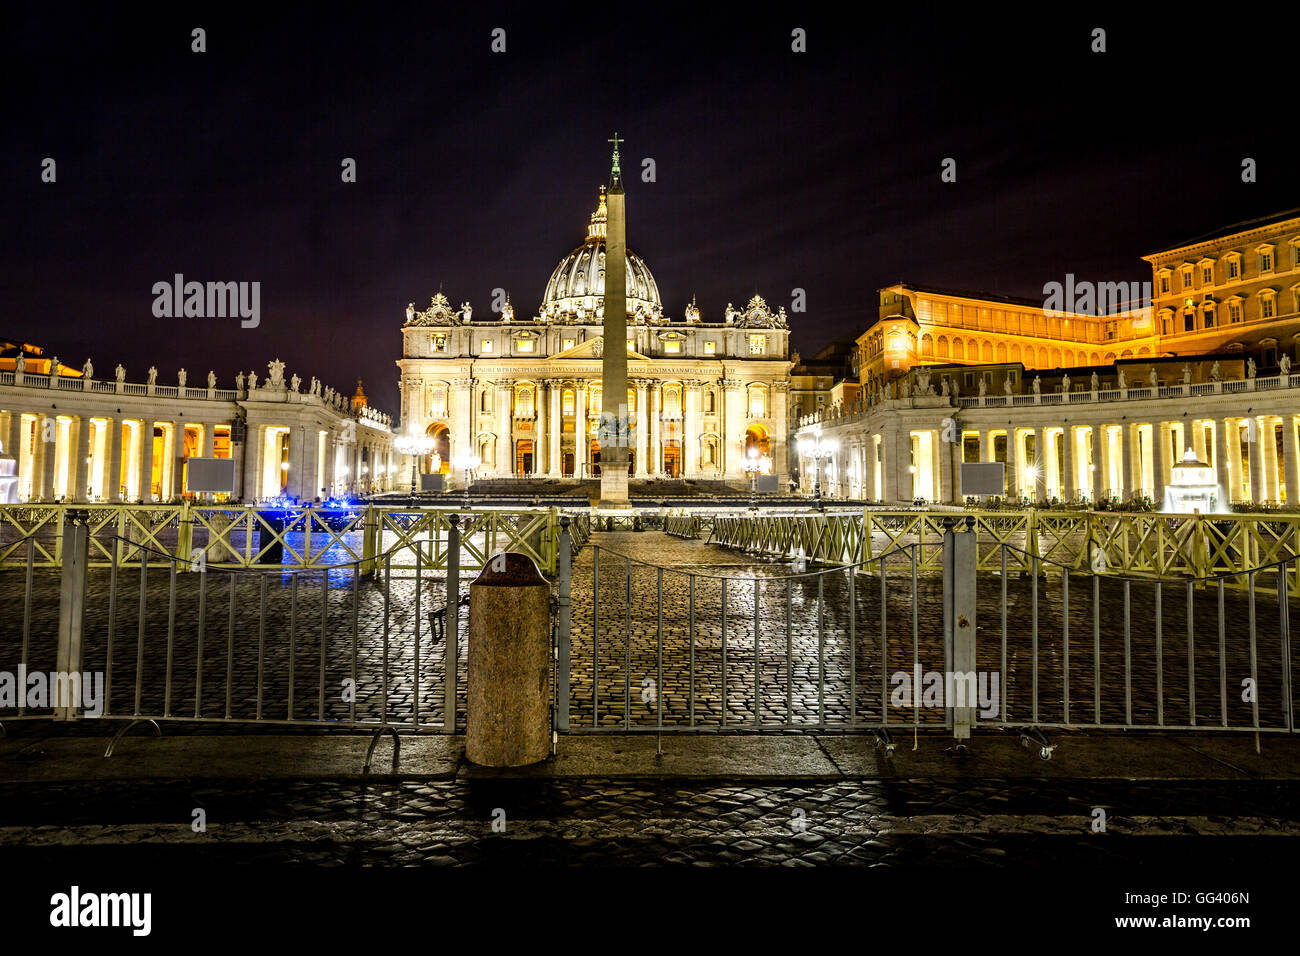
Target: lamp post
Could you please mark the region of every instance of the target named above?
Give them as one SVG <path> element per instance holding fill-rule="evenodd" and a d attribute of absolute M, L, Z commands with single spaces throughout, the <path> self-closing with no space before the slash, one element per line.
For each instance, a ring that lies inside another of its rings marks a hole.
<path fill-rule="evenodd" d="M 418 482 L 418 458 L 428 454 L 432 451 L 434 443 L 431 437 L 417 433 L 413 429 L 406 434 L 395 439 L 393 444 L 399 453 L 410 455 L 412 459 L 412 468 L 411 491 L 412 499 L 416 495 Z"/>
<path fill-rule="evenodd" d="M 757 511 L 756 494 L 756 481 L 758 474 L 767 472 L 770 468 L 770 457 L 760 453 L 757 447 L 751 446 L 746 453 L 746 458 L 744 469 L 751 479 L 750 511 Z"/>
<path fill-rule="evenodd" d="M 464 508 L 470 508 L 469 492 L 470 484 L 470 473 L 481 465 L 481 459 L 471 454 L 463 454 L 453 457 L 453 466 L 465 470 Z"/>
<path fill-rule="evenodd" d="M 814 465 L 813 469 L 815 481 L 814 497 L 817 509 L 822 510 L 820 478 L 821 474 L 821 461 L 830 459 L 838 447 L 838 442 L 833 439 L 822 439 L 820 426 L 815 424 L 811 430 L 812 439 L 800 438 L 797 445 L 801 458 L 811 458 Z"/>

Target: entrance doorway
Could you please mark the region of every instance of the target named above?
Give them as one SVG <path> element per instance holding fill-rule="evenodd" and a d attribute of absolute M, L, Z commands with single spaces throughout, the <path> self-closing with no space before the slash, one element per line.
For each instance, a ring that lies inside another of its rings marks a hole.
<path fill-rule="evenodd" d="M 664 472 L 668 477 L 677 478 L 681 476 L 681 449 L 680 442 L 670 441 L 664 444 L 663 454 L 664 458 Z"/>
<path fill-rule="evenodd" d="M 534 444 L 532 440 L 519 440 L 516 444 L 516 475 L 529 475 L 533 474 L 534 450 Z"/>

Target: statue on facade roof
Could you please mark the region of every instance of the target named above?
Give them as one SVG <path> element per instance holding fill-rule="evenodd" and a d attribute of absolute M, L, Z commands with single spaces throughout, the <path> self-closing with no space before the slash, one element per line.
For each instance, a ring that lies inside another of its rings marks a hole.
<path fill-rule="evenodd" d="M 187 371 L 182 367 L 178 372 L 178 387 L 183 388 L 185 387 L 187 379 Z"/>
<path fill-rule="evenodd" d="M 250 391 L 257 388 L 257 375 L 255 371 L 250 371 L 248 378 L 248 386 Z"/>
<path fill-rule="evenodd" d="M 1062 379 L 1062 392 L 1067 393 L 1070 391 L 1070 386 L 1071 382 L 1068 373 L 1064 373 Z"/>
<path fill-rule="evenodd" d="M 947 398 L 950 394 L 950 383 L 949 378 L 945 376 L 941 380 L 941 395 Z"/>
<path fill-rule="evenodd" d="M 119 362 L 115 369 L 115 381 L 119 383 L 123 383 L 125 376 L 125 369 Z"/>
<path fill-rule="evenodd" d="M 268 383 L 271 387 L 279 388 L 284 386 L 283 373 L 285 367 L 285 363 L 277 358 L 268 363 L 269 376 Z"/>
<path fill-rule="evenodd" d="M 933 394 L 933 388 L 931 382 L 932 374 L 927 367 L 922 366 L 916 370 L 917 391 L 919 395 L 928 396 Z"/>
<path fill-rule="evenodd" d="M 1183 370 L 1183 383 L 1186 385 L 1191 384 L 1192 378 L 1192 371 L 1189 364 L 1185 364 Z"/>
<path fill-rule="evenodd" d="M 978 391 L 981 398 L 985 397 L 987 390 L 987 383 L 982 376 L 979 382 L 979 387 Z"/>
<path fill-rule="evenodd" d="M 91 359 L 87 358 L 82 369 L 84 378 L 89 379 L 93 379 L 93 365 Z"/>
<path fill-rule="evenodd" d="M 1150 371 L 1149 376 L 1148 376 L 1151 388 L 1157 389 L 1159 384 L 1157 372 L 1154 366 Z"/>
<path fill-rule="evenodd" d="M 1010 375 L 1008 375 L 1004 378 L 1003 389 L 1006 396 L 1011 396 L 1013 392 L 1012 385 L 1012 381 Z"/>
<path fill-rule="evenodd" d="M 1119 389 L 1126 389 L 1127 387 L 1125 371 L 1121 368 L 1118 372 L 1118 377 L 1117 381 Z"/>
<path fill-rule="evenodd" d="M 1041 377 L 1036 374 L 1032 382 L 1032 391 L 1035 396 L 1041 395 Z"/>
<path fill-rule="evenodd" d="M 60 374 L 59 370 L 61 364 L 57 355 L 56 355 L 51 359 L 50 370 L 50 375 L 52 380 Z"/>
<path fill-rule="evenodd" d="M 472 305 L 467 301 L 462 303 L 461 313 L 462 322 L 466 324 L 470 324 L 472 317 Z"/>
<path fill-rule="evenodd" d="M 1282 375 L 1284 376 L 1289 375 L 1292 363 L 1290 357 L 1284 353 L 1279 360 L 1279 367 Z"/>
<path fill-rule="evenodd" d="M 153 365 L 148 369 L 147 376 L 147 384 L 151 386 L 156 383 L 157 369 Z"/>
<path fill-rule="evenodd" d="M 1246 369 L 1248 379 L 1255 379 L 1257 372 L 1257 367 L 1253 357 L 1248 357 Z"/>
<path fill-rule="evenodd" d="M 215 389 L 216 385 L 216 377 L 214 371 L 210 370 L 207 376 L 207 387 L 210 389 Z"/>
<path fill-rule="evenodd" d="M 297 393 L 300 387 L 301 379 L 299 375 L 295 373 L 292 376 L 290 382 L 290 387 L 293 392 Z"/>
<path fill-rule="evenodd" d="M 1221 366 L 1219 360 L 1215 360 L 1211 368 L 1210 375 L 1210 380 L 1216 382 L 1221 381 L 1222 377 Z"/>
<path fill-rule="evenodd" d="M 26 355 L 20 346 L 19 351 L 15 358 L 15 368 L 16 372 L 23 372 L 25 369 Z"/>
<path fill-rule="evenodd" d="M 415 313 L 414 302 L 408 303 L 406 310 L 406 324 L 410 324 L 414 321 Z"/>
<path fill-rule="evenodd" d="M 1091 389 L 1094 393 L 1099 390 L 1099 376 L 1094 370 L 1090 377 L 1090 383 Z"/>
<path fill-rule="evenodd" d="M 241 371 L 236 374 L 236 385 L 238 391 L 242 392 L 244 388 L 245 378 L 245 374 Z"/>

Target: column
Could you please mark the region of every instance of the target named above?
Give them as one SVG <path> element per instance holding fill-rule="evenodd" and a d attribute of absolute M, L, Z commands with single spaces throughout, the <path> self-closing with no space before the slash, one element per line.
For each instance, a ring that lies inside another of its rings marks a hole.
<path fill-rule="evenodd" d="M 650 412 L 649 427 L 650 433 L 647 454 L 647 473 L 656 477 L 662 474 L 661 417 L 663 413 L 663 387 L 661 382 L 654 380 L 649 390 Z"/>
<path fill-rule="evenodd" d="M 141 440 L 139 452 L 139 469 L 140 481 L 137 491 L 138 497 L 145 503 L 151 503 L 153 494 L 152 489 L 154 438 L 154 422 L 149 419 L 145 419 L 140 422 L 141 434 Z"/>
<path fill-rule="evenodd" d="M 1253 421 L 1255 428 L 1255 441 L 1251 443 L 1249 452 L 1250 490 L 1251 502 L 1256 505 L 1263 503 L 1266 492 L 1264 484 L 1263 445 L 1264 430 L 1257 417 Z"/>
<path fill-rule="evenodd" d="M 1158 505 L 1163 499 L 1165 481 L 1164 476 L 1165 459 L 1168 457 L 1166 451 L 1168 443 L 1168 436 L 1163 422 L 1156 421 L 1151 424 L 1152 455 L 1151 496 L 1154 505 Z"/>
<path fill-rule="evenodd" d="M 647 399 L 647 385 L 645 380 L 637 380 L 633 383 L 635 388 L 636 418 L 635 433 L 634 437 L 635 461 L 633 477 L 642 478 L 647 476 L 646 462 L 648 457 L 649 436 L 648 431 L 649 421 Z"/>
<path fill-rule="evenodd" d="M 201 457 L 210 458 L 214 457 L 215 438 L 214 433 L 215 426 L 211 423 L 203 423 L 201 427 L 203 428 L 203 437 Z"/>
<path fill-rule="evenodd" d="M 1076 496 L 1077 477 L 1075 462 L 1075 453 L 1076 435 L 1074 427 L 1066 423 L 1061 437 L 1064 443 L 1063 454 L 1063 492 L 1062 496 L 1065 501 L 1073 501 Z"/>
<path fill-rule="evenodd" d="M 953 504 L 960 502 L 960 493 L 959 482 L 954 479 L 954 458 L 954 443 L 944 440 L 943 429 L 931 432 L 932 440 L 938 444 L 938 479 L 935 490 L 936 499 L 942 503 Z M 959 438 L 961 433 L 959 427 L 955 432 Z"/>
<path fill-rule="evenodd" d="M 1295 418 L 1291 413 L 1282 415 L 1283 459 L 1285 501 L 1288 507 L 1295 507 L 1300 489 L 1300 470 L 1297 465 L 1296 432 Z"/>
<path fill-rule="evenodd" d="M 551 380 L 549 392 L 550 413 L 548 418 L 549 434 L 548 442 L 549 472 L 552 477 L 561 477 L 562 473 L 561 447 L 562 439 L 562 400 L 563 382 L 556 380 Z"/>
<path fill-rule="evenodd" d="M 685 478 L 695 478 L 699 470 L 698 429 L 700 413 L 700 399 L 699 382 L 685 379 L 683 387 L 682 452 L 683 459 L 682 473 Z"/>
<path fill-rule="evenodd" d="M 549 435 L 547 429 L 549 418 L 547 403 L 547 383 L 543 380 L 538 380 L 535 387 L 534 406 L 535 417 L 534 432 L 533 471 L 535 476 L 545 476 L 548 472 L 549 450 Z"/>
<path fill-rule="evenodd" d="M 72 421 L 69 432 L 71 452 L 74 457 L 73 466 L 73 482 L 68 495 L 70 501 L 84 502 L 89 500 L 87 459 L 90 453 L 91 422 L 87 416 L 82 415 Z"/>
<path fill-rule="evenodd" d="M 1009 425 L 1006 434 L 1006 464 L 1008 495 L 1013 498 L 1019 499 L 1022 494 L 1020 483 L 1020 461 L 1022 456 L 1017 431 L 1014 427 Z"/>
<path fill-rule="evenodd" d="M 1103 493 L 1105 483 L 1104 479 L 1102 446 L 1105 430 L 1104 426 L 1089 426 L 1089 440 L 1091 448 L 1091 461 L 1088 474 L 1089 491 L 1090 499 L 1095 504 Z"/>
<path fill-rule="evenodd" d="M 38 412 L 35 416 L 35 440 L 33 462 L 32 498 L 36 501 L 49 501 L 52 495 L 56 448 L 53 439 L 56 434 L 57 423 L 53 416 Z M 51 440 L 47 441 L 47 435 Z"/>
<path fill-rule="evenodd" d="M 1202 419 L 1191 423 L 1192 431 L 1192 439 L 1191 446 L 1198 459 L 1206 463 L 1210 463 L 1205 436 L 1205 423 Z M 1185 449 L 1180 449 L 1180 451 L 1185 451 Z"/>
<path fill-rule="evenodd" d="M 790 468 L 788 443 L 789 429 L 788 417 L 789 411 L 789 382 L 773 382 L 770 386 L 772 406 L 772 414 L 774 418 L 774 433 L 772 437 L 772 473 L 778 476 L 779 486 L 783 492 L 788 486 Z"/>
<path fill-rule="evenodd" d="M 1214 457 L 1213 464 L 1219 489 L 1219 499 L 1226 505 L 1233 500 L 1229 463 L 1228 444 L 1227 438 L 1229 431 L 1227 419 L 1217 419 L 1213 421 L 1214 433 Z"/>
<path fill-rule="evenodd" d="M 4 452 L 13 458 L 21 464 L 22 456 L 22 412 L 16 408 L 9 411 L 8 429 L 4 445 Z"/>
<path fill-rule="evenodd" d="M 497 420 L 496 429 L 498 437 L 496 447 L 495 475 L 510 475 L 513 471 L 512 454 L 513 450 L 511 408 L 511 388 L 508 380 L 498 380 L 494 382 Z"/>
<path fill-rule="evenodd" d="M 244 494 L 246 500 L 253 501 L 264 496 L 262 490 L 261 472 L 265 441 L 265 426 L 249 424 L 245 429 Z M 166 498 L 166 475 L 164 473 L 160 479 L 161 498 Z M 165 465 L 166 457 L 166 437 L 164 434 L 163 451 Z"/>
<path fill-rule="evenodd" d="M 1033 431 L 1035 438 L 1035 457 L 1037 466 L 1033 494 L 1035 502 L 1043 501 L 1046 497 L 1046 482 L 1048 467 L 1046 432 L 1045 428 L 1039 427 Z"/>
<path fill-rule="evenodd" d="M 104 452 L 109 458 L 104 464 L 104 498 L 115 503 L 122 500 L 122 419 L 108 419 L 108 436 L 104 441 Z"/>
<path fill-rule="evenodd" d="M 1278 472 L 1276 450 L 1276 440 L 1275 427 L 1271 417 L 1263 416 L 1260 420 L 1259 436 L 1264 466 L 1264 501 L 1273 502 L 1280 500 L 1280 495 L 1278 491 Z"/>
<path fill-rule="evenodd" d="M 744 413 L 740 381 L 733 379 L 725 379 L 720 382 L 723 396 L 723 414 L 721 447 L 722 463 L 722 473 L 724 477 L 744 477 L 743 465 L 744 455 Z"/>
<path fill-rule="evenodd" d="M 982 463 L 992 461 L 991 454 L 991 443 L 988 429 L 982 429 L 978 431 L 978 461 Z"/>
<path fill-rule="evenodd" d="M 576 477 L 583 478 L 591 477 L 587 468 L 589 457 L 589 430 L 587 416 L 587 402 L 586 381 L 579 379 L 575 384 L 575 428 L 574 432 L 575 446 L 574 472 Z"/>
<path fill-rule="evenodd" d="M 1135 437 L 1134 426 L 1130 424 L 1121 425 L 1120 435 L 1122 462 L 1121 474 L 1122 488 L 1119 493 L 1122 500 L 1128 500 L 1132 497 L 1136 485 L 1134 479 L 1134 461 L 1133 446 Z"/>

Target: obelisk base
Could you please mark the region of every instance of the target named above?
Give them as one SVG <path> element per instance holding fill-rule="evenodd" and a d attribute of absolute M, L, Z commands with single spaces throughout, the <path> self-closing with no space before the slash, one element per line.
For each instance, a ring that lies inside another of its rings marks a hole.
<path fill-rule="evenodd" d="M 628 459 L 620 461 L 601 461 L 601 494 L 596 507 L 601 510 L 620 509 L 626 510 L 631 508 L 628 492 Z"/>

